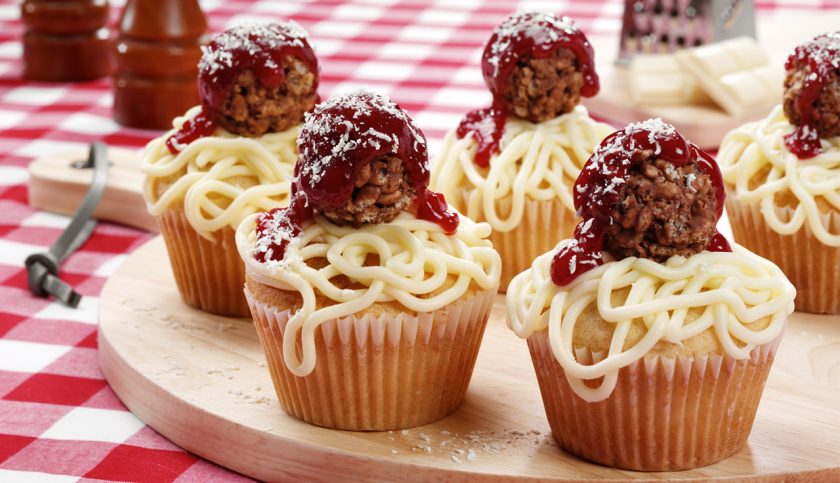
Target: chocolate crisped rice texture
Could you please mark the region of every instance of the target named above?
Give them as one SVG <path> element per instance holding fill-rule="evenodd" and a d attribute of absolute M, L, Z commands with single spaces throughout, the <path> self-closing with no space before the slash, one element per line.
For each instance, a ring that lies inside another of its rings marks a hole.
<path fill-rule="evenodd" d="M 817 99 L 810 108 L 814 114 L 815 126 L 821 138 L 840 136 L 840 72 L 836 69 L 832 69 L 828 74 L 825 84 L 820 91 Z M 791 123 L 800 126 L 802 117 L 797 101 L 802 92 L 807 77 L 812 75 L 808 63 L 796 62 L 794 68 L 787 70 L 784 85 L 785 89 L 783 103 L 784 112 Z"/>
<path fill-rule="evenodd" d="M 315 75 L 307 69 L 305 65 L 294 57 L 287 56 L 284 61 L 285 78 L 278 88 L 268 88 L 262 84 L 251 69 L 245 69 L 239 75 L 220 111 L 218 122 L 221 127 L 232 133 L 249 137 L 256 137 L 269 132 L 281 132 L 303 122 L 304 113 L 310 111 L 316 102 Z"/>
<path fill-rule="evenodd" d="M 360 169 L 355 180 L 355 187 L 351 198 L 345 206 L 337 209 L 321 211 L 321 214 L 334 223 L 340 225 L 350 225 L 357 227 L 367 223 L 386 223 L 391 221 L 407 208 L 414 200 L 416 196 L 415 190 L 411 185 L 401 159 L 392 155 L 385 155 L 373 159 L 369 164 Z"/>
<path fill-rule="evenodd" d="M 652 151 L 644 151 L 637 154 L 643 158 L 632 170 L 622 187 L 621 196 L 610 214 L 611 220 L 604 238 L 606 250 L 618 259 L 634 256 L 663 262 L 673 255 L 691 256 L 704 250 L 716 231 L 717 211 L 716 191 L 709 175 L 701 171 L 695 163 L 678 166 L 656 158 Z"/>
<path fill-rule="evenodd" d="M 535 123 L 544 121 L 572 111 L 580 100 L 580 91 L 583 85 L 583 76 L 575 56 L 568 48 L 558 48 L 548 57 L 536 59 L 529 56 L 520 60 L 503 87 L 502 96 L 509 113 Z"/>

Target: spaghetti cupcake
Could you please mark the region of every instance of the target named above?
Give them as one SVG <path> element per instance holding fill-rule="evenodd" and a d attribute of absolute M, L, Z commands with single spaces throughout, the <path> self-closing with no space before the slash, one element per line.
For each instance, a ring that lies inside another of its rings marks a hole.
<path fill-rule="evenodd" d="M 237 230 L 237 246 L 246 266 L 246 294 L 281 405 L 292 416 L 320 426 L 353 430 L 386 430 L 418 426 L 442 418 L 456 409 L 463 399 L 498 285 L 501 268 L 500 258 L 488 240 L 490 225 L 474 222 L 451 211 L 442 196 L 427 189 L 429 174 L 425 137 L 402 110 L 387 98 L 362 90 L 329 99 L 308 116 L 298 141 L 299 155 L 291 206 L 246 218 Z"/>
<path fill-rule="evenodd" d="M 236 26 L 218 36 L 205 48 L 199 65 L 199 81 L 202 104 L 173 121 L 173 130 L 147 144 L 141 167 L 146 175 L 143 194 L 150 212 L 159 222 L 180 293 L 187 304 L 212 313 L 234 316 L 248 316 L 248 308 L 242 289 L 244 282 L 244 267 L 238 256 L 234 240 L 235 229 L 246 216 L 288 204 L 296 155 L 296 142 L 304 113 L 312 109 L 316 101 L 319 75 L 317 62 L 304 30 L 294 22 Z"/>
<path fill-rule="evenodd" d="M 498 26 L 485 47 L 481 63 L 484 79 L 493 97 L 492 107 L 469 112 L 456 129 L 447 134 L 441 151 L 432 164 L 431 186 L 445 195 L 455 207 L 474 220 L 488 222 L 493 228 L 491 239 L 502 256 L 503 270 L 501 286 L 504 291 L 513 276 L 528 267 L 534 258 L 571 234 L 577 220 L 571 188 L 583 165 L 598 144 L 613 129 L 590 118 L 586 109 L 579 104 L 580 98 L 596 95 L 600 86 L 594 63 L 594 52 L 585 35 L 568 19 L 542 12 L 527 12 L 511 16 Z"/>
<path fill-rule="evenodd" d="M 787 60 L 784 99 L 765 119 L 746 124 L 728 133 L 721 144 L 718 158 L 729 195 L 726 207 L 736 241 L 777 263 L 797 287 L 797 309 L 809 312 L 840 314 L 840 32 L 819 36 L 797 47 Z"/>
<path fill-rule="evenodd" d="M 738 451 L 745 443 L 788 316 L 792 312 L 795 290 L 777 266 L 737 245 L 731 245 L 714 229 L 725 202 L 721 176 L 715 161 L 658 119 L 628 126 L 606 138 L 587 163 L 575 185 L 575 204 L 583 217 L 572 238 L 559 243 L 556 249 L 537 258 L 531 268 L 514 277 L 507 294 L 508 326 L 528 342 L 547 415 L 555 439 L 562 448 L 586 459 L 613 467 L 650 471 L 681 470 L 712 464 Z"/>

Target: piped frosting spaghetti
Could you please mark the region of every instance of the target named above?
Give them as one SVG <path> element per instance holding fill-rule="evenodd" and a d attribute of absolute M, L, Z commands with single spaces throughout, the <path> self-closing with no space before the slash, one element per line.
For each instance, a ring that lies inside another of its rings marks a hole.
<path fill-rule="evenodd" d="M 659 341 L 679 344 L 705 331 L 712 331 L 727 354 L 736 359 L 747 359 L 754 347 L 774 341 L 782 333 L 786 317 L 792 312 L 795 289 L 776 265 L 734 244 L 732 252 L 702 252 L 689 257 L 674 256 L 663 263 L 634 257 L 610 261 L 581 275 L 565 286 L 559 286 L 551 281 L 552 251 L 535 259 L 531 268 L 513 279 L 507 293 L 508 327 L 523 339 L 536 332 L 547 330 L 552 351 L 574 391 L 584 400 L 594 402 L 608 398 L 615 387 L 620 369 L 644 358 Z M 573 340 L 576 327 L 584 310 L 593 303 L 603 321 L 615 326 L 606 356 L 592 364 L 583 364 L 576 359 Z M 634 321 L 642 321 L 646 330 L 645 335 L 632 346 L 626 347 L 628 333 Z M 692 321 L 687 316 L 691 309 L 702 314 Z M 618 293 L 627 293 L 617 304 L 613 297 Z M 602 378 L 597 387 L 590 382 Z M 557 249 L 570 242 L 566 239 Z"/>
<path fill-rule="evenodd" d="M 821 145 L 820 154 L 801 162 L 785 145 L 785 137 L 796 128 L 787 119 L 781 106 L 777 106 L 767 118 L 741 126 L 727 134 L 720 146 L 718 161 L 724 180 L 741 202 L 759 205 L 763 217 L 772 230 L 784 235 L 790 235 L 807 226 L 817 239 L 826 245 L 835 247 L 840 246 L 840 234 L 829 231 L 831 216 L 830 211 L 836 214 L 840 209 L 840 137 L 819 139 Z M 786 200 L 790 202 L 780 206 L 779 200 Z"/>
<path fill-rule="evenodd" d="M 479 146 L 473 136 L 460 138 L 454 130 L 447 134 L 439 156 L 432 164 L 431 187 L 441 193 L 469 218 L 486 220 L 496 231 L 509 232 L 521 223 L 527 200 L 551 200 L 559 198 L 565 206 L 574 211 L 572 187 L 584 164 L 601 141 L 612 132 L 611 126 L 592 120 L 585 107 L 579 105 L 571 112 L 537 124 L 511 117 L 507 119 L 500 145 L 500 151 L 492 156 L 488 167 L 478 166 L 474 161 Z M 501 212 L 500 200 L 510 197 L 510 212 Z"/>
<path fill-rule="evenodd" d="M 256 227 L 260 214 L 247 217 L 237 230 L 236 241 L 240 255 L 245 262 L 247 274 L 257 282 L 281 290 L 299 293 L 303 303 L 291 316 L 286 325 L 283 342 L 284 361 L 289 370 L 299 376 L 306 376 L 314 369 L 316 362 L 315 334 L 318 327 L 328 321 L 358 313 L 377 303 L 397 302 L 410 311 L 421 313 L 437 310 L 459 299 L 472 290 L 495 290 L 498 286 L 502 261 L 487 239 L 491 229 L 487 223 L 475 223 L 463 216 L 456 232 L 448 235 L 439 224 L 419 219 L 410 213 L 403 213 L 391 222 L 378 224 L 366 224 L 358 228 L 335 225 L 322 216 L 316 216 L 298 235 L 289 237 L 281 226 L 274 227 L 270 237 L 259 237 Z M 287 237 L 283 259 L 260 262 L 255 256 L 256 252 L 280 243 L 277 238 Z M 336 279 L 345 275 L 357 288 L 348 288 Z M 318 304 L 318 296 L 327 297 L 332 303 L 328 305 Z M 296 345 L 301 340 L 302 358 L 297 357 Z"/>
<path fill-rule="evenodd" d="M 256 138 L 239 137 L 218 127 L 213 135 L 196 139 L 175 154 L 167 148 L 166 141 L 189 120 L 200 114 L 201 108 L 195 107 L 173 121 L 173 130 L 153 140 L 147 145 L 142 162 L 142 169 L 146 175 L 143 192 L 150 214 L 158 215 L 176 203 L 183 203 L 184 212 L 191 225 L 204 236 L 209 238 L 213 232 L 227 226 L 235 230 L 243 219 L 249 215 L 288 204 L 291 180 L 297 155 L 296 142 L 300 126 L 277 133 L 268 133 Z M 157 186 L 159 182 L 168 184 L 162 192 L 158 192 Z"/>

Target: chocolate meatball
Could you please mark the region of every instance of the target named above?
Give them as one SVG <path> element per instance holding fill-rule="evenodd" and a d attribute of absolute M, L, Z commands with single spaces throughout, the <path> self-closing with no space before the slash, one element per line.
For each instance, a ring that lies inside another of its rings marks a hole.
<path fill-rule="evenodd" d="M 243 136 L 256 137 L 268 132 L 281 132 L 302 122 L 304 113 L 310 111 L 316 103 L 315 76 L 303 63 L 288 55 L 283 61 L 284 81 L 279 87 L 270 88 L 264 85 L 250 68 L 240 73 L 235 84 L 228 94 L 219 111 L 218 124 L 226 130 Z"/>
<path fill-rule="evenodd" d="M 662 262 L 674 255 L 690 256 L 704 250 L 716 232 L 717 208 L 715 188 L 708 173 L 702 172 L 695 163 L 678 166 L 656 157 L 652 151 L 639 152 L 637 163 L 630 172 L 620 190 L 620 194 L 609 215 L 612 222 L 608 225 L 604 239 L 605 249 L 619 260 L 631 256 L 651 259 Z"/>
<path fill-rule="evenodd" d="M 830 67 L 822 68 L 814 66 L 808 61 L 795 58 L 793 62 L 788 62 L 784 84 L 785 91 L 783 105 L 785 113 L 790 122 L 796 125 L 807 123 L 815 127 L 821 138 L 840 136 L 840 57 L 836 57 Z M 801 97 L 811 89 L 815 89 L 814 95 L 805 98 Z M 812 86 L 814 80 L 814 76 L 821 76 L 820 84 Z M 824 70 L 821 74 L 815 71 Z"/>
<path fill-rule="evenodd" d="M 583 220 L 592 220 L 603 229 L 603 249 L 619 260 L 631 256 L 663 261 L 674 255 L 689 256 L 707 249 L 716 232 L 716 223 L 722 213 L 724 193 L 720 171 L 713 159 L 678 133 L 674 127 L 656 118 L 631 124 L 605 138 L 585 165 L 574 187 L 575 206 Z"/>
<path fill-rule="evenodd" d="M 494 107 L 510 114 L 536 123 L 550 119 L 571 111 L 579 103 L 581 96 L 590 97 L 599 91 L 599 80 L 594 68 L 594 52 L 586 37 L 570 19 L 549 13 L 536 11 L 515 14 L 503 21 L 496 29 L 486 45 L 482 58 L 482 71 L 484 79 L 494 98 Z"/>
<path fill-rule="evenodd" d="M 316 107 L 313 113 L 309 114 L 298 139 L 297 187 L 306 198 L 310 206 L 335 224 L 358 226 L 365 224 L 390 222 L 409 207 L 418 197 L 426 192 L 429 180 L 428 157 L 425 137 L 403 110 L 389 99 L 364 89 L 330 98 Z"/>
<path fill-rule="evenodd" d="M 401 160 L 394 155 L 384 155 L 376 158 L 359 170 L 355 178 L 354 190 L 351 198 L 344 206 L 334 209 L 324 210 L 320 213 L 334 223 L 340 225 L 350 225 L 357 227 L 367 223 L 386 223 L 391 221 L 406 209 L 416 198 L 415 190 L 408 179 Z"/>
<path fill-rule="evenodd" d="M 316 103 L 319 78 L 317 60 L 308 42 L 306 32 L 294 22 L 256 25 L 241 25 L 228 30 L 218 36 L 204 49 L 199 68 L 199 83 L 204 111 L 226 130 L 243 136 L 256 137 L 268 132 L 281 132 L 303 122 L 304 113 L 310 111 Z"/>
<path fill-rule="evenodd" d="M 580 92 L 583 85 L 583 75 L 574 54 L 569 49 L 558 49 L 546 58 L 524 58 L 519 61 L 504 85 L 502 95 L 508 112 L 535 123 L 550 119 L 573 110 L 580 100 Z"/>

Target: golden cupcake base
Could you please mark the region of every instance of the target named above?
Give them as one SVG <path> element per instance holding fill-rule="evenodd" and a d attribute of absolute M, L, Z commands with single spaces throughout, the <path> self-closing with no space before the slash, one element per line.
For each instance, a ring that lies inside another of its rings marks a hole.
<path fill-rule="evenodd" d="M 212 234 L 212 240 L 205 238 L 190 225 L 183 210 L 169 209 L 157 217 L 166 245 L 177 286 L 185 302 L 189 305 L 214 314 L 241 317 L 250 315 L 243 291 L 244 283 L 244 265 L 238 253 L 235 241 L 235 232 L 228 226 Z"/>

